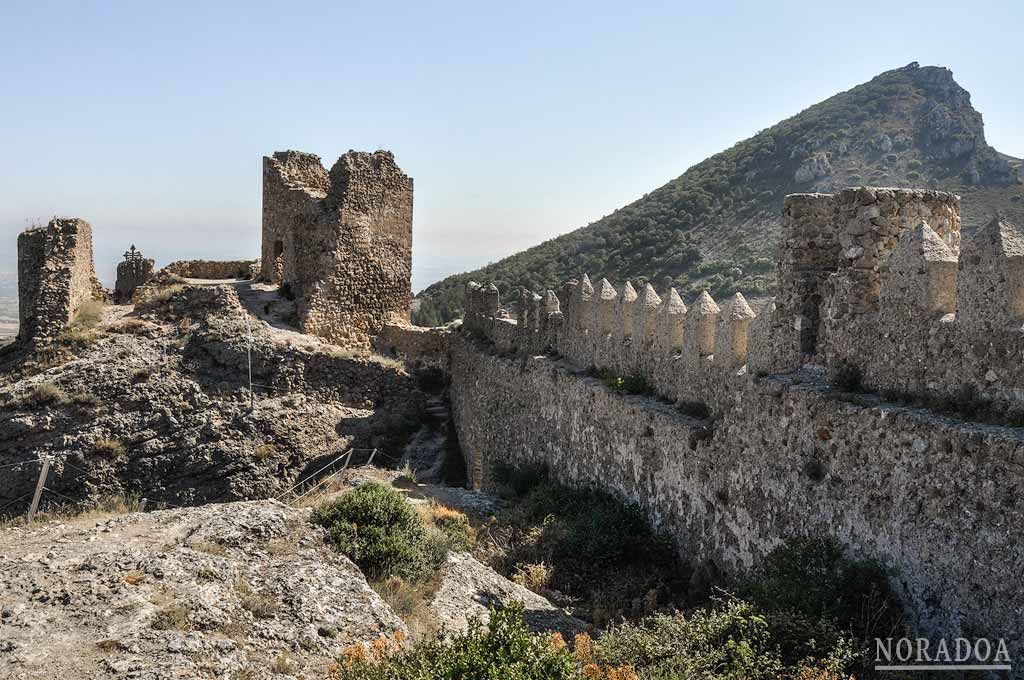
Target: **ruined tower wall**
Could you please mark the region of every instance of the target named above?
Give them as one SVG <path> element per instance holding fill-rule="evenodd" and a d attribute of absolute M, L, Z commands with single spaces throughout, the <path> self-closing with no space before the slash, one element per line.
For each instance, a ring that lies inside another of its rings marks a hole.
<path fill-rule="evenodd" d="M 19 341 L 38 344 L 54 340 L 70 325 L 84 301 L 104 298 L 103 290 L 96 276 L 93 261 L 92 233 L 90 223 L 78 218 L 54 218 L 44 227 L 32 228 L 20 234 L 18 240 L 19 307 L 20 324 Z"/>
<path fill-rule="evenodd" d="M 174 261 L 164 267 L 162 271 L 186 278 L 215 280 L 246 279 L 252 278 L 254 269 L 259 270 L 258 262 L 253 260 L 214 261 L 202 260 Z"/>
<path fill-rule="evenodd" d="M 327 174 L 316 156 L 294 152 L 278 152 L 264 160 L 264 222 L 261 266 L 262 278 L 284 284 L 294 296 L 301 329 L 347 346 L 364 346 L 389 323 L 408 321 L 411 298 L 411 259 L 413 182 L 396 166 L 392 153 L 384 151 L 369 153 L 351 151 L 340 158 Z"/>

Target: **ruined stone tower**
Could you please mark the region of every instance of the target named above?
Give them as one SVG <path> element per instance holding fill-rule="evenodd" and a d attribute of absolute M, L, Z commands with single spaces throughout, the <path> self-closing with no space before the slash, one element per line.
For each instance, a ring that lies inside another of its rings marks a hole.
<path fill-rule="evenodd" d="M 411 260 L 413 181 L 396 166 L 393 154 L 387 151 L 365 152 L 348 151 L 327 173 L 317 155 L 287 150 L 263 158 L 263 212 L 261 278 L 281 284 L 284 292 L 295 296 L 299 329 L 347 346 L 364 346 L 388 321 L 408 321 L 411 296 Z"/>
<path fill-rule="evenodd" d="M 45 226 L 31 228 L 20 234 L 18 240 L 19 342 L 38 344 L 55 339 L 74 319 L 81 306 L 90 299 L 103 299 L 105 295 L 95 273 L 93 258 L 92 231 L 89 222 L 78 218 L 54 218 Z"/>

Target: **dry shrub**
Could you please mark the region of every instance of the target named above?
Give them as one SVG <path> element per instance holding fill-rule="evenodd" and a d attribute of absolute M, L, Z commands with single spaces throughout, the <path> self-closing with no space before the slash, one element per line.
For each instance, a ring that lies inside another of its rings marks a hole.
<path fill-rule="evenodd" d="M 179 630 L 183 631 L 190 629 L 190 624 L 188 620 L 189 612 L 185 607 L 177 603 L 173 603 L 165 607 L 158 612 L 151 624 L 151 628 L 158 630 Z"/>
<path fill-rule="evenodd" d="M 76 313 L 72 325 L 84 329 L 90 329 L 95 327 L 102 321 L 105 304 L 99 300 L 91 299 L 82 303 Z"/>
<path fill-rule="evenodd" d="M 144 582 L 145 578 L 144 572 L 138 570 L 134 570 L 126 573 L 122 578 L 125 583 L 134 586 Z"/>
<path fill-rule="evenodd" d="M 277 599 L 269 595 L 254 590 L 247 581 L 240 579 L 235 583 L 235 589 L 240 605 L 258 619 L 267 619 L 274 618 L 280 609 L 280 604 Z"/>
<path fill-rule="evenodd" d="M 119 457 L 125 455 L 125 446 L 120 440 L 109 438 L 101 438 L 94 443 L 93 450 L 96 454 L 115 457 Z"/>
<path fill-rule="evenodd" d="M 44 382 L 34 386 L 26 395 L 14 401 L 15 405 L 21 408 L 30 409 L 37 408 L 43 406 L 65 406 L 71 403 L 71 400 L 65 391 L 53 383 L 48 382 Z"/>
<path fill-rule="evenodd" d="M 268 443 L 255 448 L 253 456 L 260 461 L 264 461 L 278 454 L 278 450 L 276 445 L 272 443 Z"/>
<path fill-rule="evenodd" d="M 516 565 L 513 577 L 514 582 L 534 592 L 543 594 L 543 591 L 549 587 L 551 579 L 551 572 L 547 565 L 542 562 L 541 563 Z"/>

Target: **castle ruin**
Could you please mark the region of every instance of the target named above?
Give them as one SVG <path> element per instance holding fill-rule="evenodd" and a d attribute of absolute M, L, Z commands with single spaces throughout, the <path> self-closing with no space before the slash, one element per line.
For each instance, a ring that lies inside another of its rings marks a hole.
<path fill-rule="evenodd" d="M 1023 459 L 1024 385 L 1024 237 L 998 217 L 961 241 L 959 197 L 938 191 L 857 188 L 836 193 L 791 195 L 785 200 L 779 296 L 756 313 L 739 292 L 720 305 L 705 291 L 687 305 L 673 288 L 660 294 L 649 284 L 594 282 L 587 275 L 541 294 L 524 291 L 504 306 L 494 285 L 468 284 L 463 332 L 451 336 L 451 398 L 457 434 L 473 485 L 488 489 L 498 464 L 542 464 L 566 484 L 598 487 L 643 510 L 652 524 L 674 537 L 681 552 L 713 572 L 747 568 L 789 535 L 829 535 L 859 556 L 877 559 L 900 575 L 892 581 L 917 629 L 927 635 L 1004 637 L 1013 650 L 1024 651 L 1018 574 L 1024 571 Z M 656 398 L 620 394 L 596 378 L 595 374 L 631 377 Z M 856 376 L 843 386 L 837 375 Z"/>
<path fill-rule="evenodd" d="M 263 159 L 263 210 L 261 278 L 281 285 L 282 291 L 295 298 L 299 329 L 345 346 L 368 346 L 370 337 L 378 334 L 388 322 L 408 322 L 411 297 L 411 266 L 413 181 L 398 168 L 390 151 L 349 152 L 339 158 L 328 173 L 317 155 L 294 151 L 277 152 Z"/>
<path fill-rule="evenodd" d="M 54 340 L 71 324 L 82 305 L 92 299 L 104 299 L 105 293 L 96 276 L 93 261 L 92 229 L 89 223 L 79 218 L 53 218 L 47 225 L 31 228 L 18 235 L 19 342 L 32 345 L 47 343 Z"/>

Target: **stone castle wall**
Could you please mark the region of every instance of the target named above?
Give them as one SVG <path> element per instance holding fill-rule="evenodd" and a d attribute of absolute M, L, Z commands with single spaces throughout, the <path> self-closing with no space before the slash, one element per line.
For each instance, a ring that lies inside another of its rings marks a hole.
<path fill-rule="evenodd" d="M 693 418 L 660 398 L 615 393 L 575 363 L 549 355 L 513 356 L 499 353 L 490 341 L 464 333 L 452 337 L 450 395 L 458 439 L 475 486 L 489 488 L 491 471 L 499 463 L 547 465 L 555 477 L 572 486 L 595 486 L 640 507 L 652 525 L 672 535 L 681 554 L 709 572 L 731 573 L 755 563 L 787 536 L 829 534 L 846 545 L 853 556 L 878 559 L 897 573 L 892 582 L 917 629 L 927 635 L 1005 637 L 1018 656 L 1024 649 L 1019 612 L 1024 603 L 1018 576 L 1024 569 L 1024 509 L 1018 501 L 1024 491 L 1024 436 L 1019 429 L 965 423 L 868 398 L 860 405 L 837 398 L 818 372 L 806 371 L 759 378 L 708 361 L 690 370 L 685 391 L 710 405 L 711 418 Z"/>
<path fill-rule="evenodd" d="M 653 523 L 670 531 L 685 554 L 729 570 L 748 564 L 790 534 L 826 533 L 838 537 L 857 554 L 877 558 L 900 571 L 898 587 L 922 630 L 934 634 L 1016 635 L 1015 648 L 1024 652 L 1014 613 L 1024 606 L 1024 595 L 1004 585 L 1024 567 L 1020 498 L 1024 489 L 1024 429 L 977 423 L 906 406 L 909 401 L 889 394 L 953 393 L 968 384 L 1005 416 L 992 422 L 1015 423 L 1024 405 L 1024 377 L 1020 369 L 1024 276 L 1024 244 L 1013 227 L 997 220 L 961 243 L 958 197 L 942 192 L 858 188 L 832 195 L 799 195 L 786 198 L 779 295 L 756 314 L 739 292 L 720 305 L 705 291 L 687 305 L 676 292 L 582 278 L 541 294 L 524 291 L 504 305 L 495 286 L 468 285 L 463 330 L 451 340 L 452 397 L 457 431 L 474 484 L 487 487 L 494 464 L 510 460 L 546 463 L 566 483 L 599 485 L 644 508 Z M 854 364 L 873 394 L 847 395 L 830 383 L 833 371 Z M 609 390 L 594 374 L 634 378 L 654 396 L 626 396 Z"/>
<path fill-rule="evenodd" d="M 21 233 L 18 238 L 19 340 L 31 344 L 42 344 L 56 339 L 71 323 L 82 304 L 91 299 L 103 299 L 105 294 L 95 274 L 93 259 L 92 230 L 88 222 L 78 218 L 54 218 L 44 227 L 36 227 Z"/>
<path fill-rule="evenodd" d="M 264 158 L 263 231 L 261 277 L 281 284 L 295 296 L 300 328 L 345 346 L 367 346 L 371 337 L 381 332 L 386 323 L 408 322 L 411 297 L 411 264 L 413 181 L 398 168 L 390 151 L 368 153 L 351 151 L 341 157 L 327 173 L 315 155 L 287 150 Z"/>
<path fill-rule="evenodd" d="M 193 260 L 171 262 L 161 270 L 185 278 L 215 280 L 246 279 L 254 278 L 255 274 L 258 270 L 258 261 L 254 260 L 219 261 Z"/>

